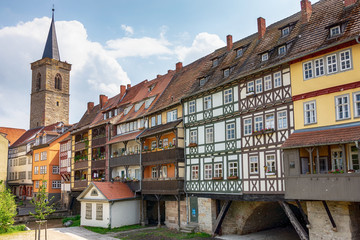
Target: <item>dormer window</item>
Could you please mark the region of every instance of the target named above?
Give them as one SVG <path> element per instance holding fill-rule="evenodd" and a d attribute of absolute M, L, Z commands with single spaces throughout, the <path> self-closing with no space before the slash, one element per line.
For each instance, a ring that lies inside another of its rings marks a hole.
<path fill-rule="evenodd" d="M 243 54 L 243 48 L 240 48 L 236 50 L 236 57 L 241 57 Z"/>
<path fill-rule="evenodd" d="M 264 55 L 263 53 L 261 57 L 262 61 L 267 61 L 269 57 L 268 54 L 269 53 L 264 53 Z"/>
<path fill-rule="evenodd" d="M 200 78 L 199 81 L 199 85 L 201 86 L 205 85 L 206 81 L 206 78 L 204 77 L 202 78 Z"/>
<path fill-rule="evenodd" d="M 149 87 L 148 88 L 148 92 L 151 92 L 153 89 L 155 85 L 156 84 L 152 85 Z"/>
<path fill-rule="evenodd" d="M 107 118 L 106 113 L 103 114 L 103 119 L 106 120 Z"/>
<path fill-rule="evenodd" d="M 331 28 L 330 29 L 330 37 L 333 37 L 339 35 L 341 32 L 340 26 L 339 25 Z"/>
<path fill-rule="evenodd" d="M 212 67 L 214 67 L 218 66 L 219 62 L 219 60 L 220 59 L 216 58 L 212 60 Z"/>
<path fill-rule="evenodd" d="M 227 68 L 223 70 L 223 75 L 224 77 L 228 77 L 230 74 L 230 70 L 231 69 Z"/>
<path fill-rule="evenodd" d="M 112 111 L 109 111 L 109 118 L 113 117 L 112 116 Z"/>
<path fill-rule="evenodd" d="M 281 34 L 282 32 L 282 37 L 284 37 L 290 34 L 290 28 L 288 27 L 286 27 L 282 29 Z"/>
<path fill-rule="evenodd" d="M 286 47 L 284 44 L 282 47 L 281 45 L 278 49 L 278 55 L 281 55 L 286 54 Z"/>

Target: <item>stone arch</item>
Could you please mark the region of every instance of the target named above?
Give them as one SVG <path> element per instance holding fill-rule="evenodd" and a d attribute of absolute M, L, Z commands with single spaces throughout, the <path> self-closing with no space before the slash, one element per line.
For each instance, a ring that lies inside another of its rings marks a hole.
<path fill-rule="evenodd" d="M 55 77 L 55 89 L 62 90 L 62 78 L 60 74 L 58 72 Z"/>
<path fill-rule="evenodd" d="M 41 88 L 41 75 L 42 74 L 38 73 L 36 78 L 35 87 L 36 91 L 39 91 Z"/>

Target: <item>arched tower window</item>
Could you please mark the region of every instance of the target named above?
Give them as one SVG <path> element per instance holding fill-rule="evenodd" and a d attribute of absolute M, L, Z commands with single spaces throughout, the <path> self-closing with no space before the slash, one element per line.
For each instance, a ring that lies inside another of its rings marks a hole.
<path fill-rule="evenodd" d="M 41 86 L 41 75 L 42 74 L 38 73 L 36 79 L 36 84 L 35 82 L 36 86 L 35 87 L 36 91 L 40 90 Z"/>
<path fill-rule="evenodd" d="M 55 89 L 61 90 L 62 88 L 62 79 L 60 74 L 56 74 L 55 79 Z"/>

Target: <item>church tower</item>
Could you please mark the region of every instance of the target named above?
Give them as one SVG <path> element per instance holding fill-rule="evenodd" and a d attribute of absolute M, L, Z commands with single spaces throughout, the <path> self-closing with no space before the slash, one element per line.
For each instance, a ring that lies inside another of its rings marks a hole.
<path fill-rule="evenodd" d="M 32 77 L 31 97 L 30 116 L 30 129 L 39 126 L 44 126 L 61 121 L 68 125 L 69 121 L 69 88 L 71 64 L 60 61 L 60 56 L 57 42 L 54 19 L 54 9 L 52 9 L 52 20 L 45 47 L 42 58 L 35 62 L 31 63 Z"/>

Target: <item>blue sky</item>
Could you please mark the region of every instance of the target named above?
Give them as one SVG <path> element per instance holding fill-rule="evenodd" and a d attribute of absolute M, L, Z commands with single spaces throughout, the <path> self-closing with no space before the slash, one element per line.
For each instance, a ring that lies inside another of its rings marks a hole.
<path fill-rule="evenodd" d="M 70 122 L 74 123 L 80 120 L 88 101 L 98 102 L 98 95 L 103 93 L 112 98 L 119 90 L 119 85 L 129 83 L 134 85 L 146 79 L 154 79 L 157 74 L 164 74 L 170 69 L 175 69 L 175 62 L 182 61 L 184 66 L 226 44 L 226 35 L 231 34 L 236 41 L 257 31 L 257 17 L 265 17 L 267 26 L 300 10 L 300 0 L 259 0 L 255 1 L 233 0 L 150 0 L 106 0 L 102 1 L 82 0 L 55 0 L 51 1 L 37 0 L 0 1 L 0 126 L 23 128 L 29 127 L 31 73 L 30 63 L 40 59 L 43 51 L 50 23 L 52 5 L 55 4 L 55 19 L 61 60 L 72 63 L 70 95 Z"/>

